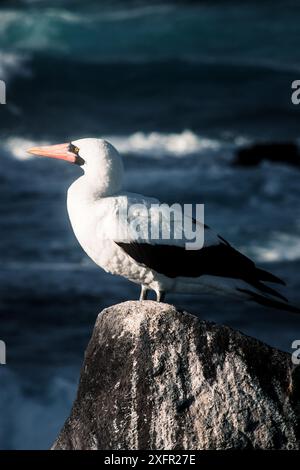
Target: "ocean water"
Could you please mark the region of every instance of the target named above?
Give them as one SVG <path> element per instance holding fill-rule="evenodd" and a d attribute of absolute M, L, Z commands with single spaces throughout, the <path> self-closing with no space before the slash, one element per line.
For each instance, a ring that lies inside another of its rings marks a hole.
<path fill-rule="evenodd" d="M 75 394 L 84 352 L 98 312 L 111 304 L 138 297 L 138 287 L 124 280 L 104 273 L 85 256 L 73 235 L 67 216 L 65 201 L 67 187 L 80 173 L 80 169 L 61 162 L 31 158 L 26 153 L 27 147 L 44 143 L 58 143 L 86 136 L 104 137 L 111 141 L 124 156 L 127 189 L 158 197 L 165 202 L 204 203 L 206 222 L 253 259 L 288 282 L 287 293 L 293 303 L 300 304 L 300 204 L 299 169 L 266 163 L 249 170 L 232 166 L 235 150 L 248 143 L 262 141 L 298 141 L 300 108 L 291 104 L 291 81 L 299 79 L 300 69 L 299 27 L 300 5 L 297 1 L 261 2 L 213 1 L 185 2 L 30 0 L 0 3 L 0 78 L 7 84 L 7 104 L 0 107 L 0 338 L 7 343 L 7 366 L 0 366 L 0 449 L 48 449 L 68 415 Z M 281 349 L 291 351 L 292 340 L 300 338 L 300 319 L 288 314 L 208 296 L 171 296 L 167 299 L 207 319 L 229 325 Z"/>

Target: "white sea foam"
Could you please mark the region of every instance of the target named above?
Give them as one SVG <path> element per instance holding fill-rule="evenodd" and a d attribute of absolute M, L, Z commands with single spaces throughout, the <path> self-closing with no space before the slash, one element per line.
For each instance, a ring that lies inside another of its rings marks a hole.
<path fill-rule="evenodd" d="M 266 262 L 294 261 L 300 259 L 300 241 L 299 236 L 281 233 L 276 235 L 266 246 L 262 247 L 256 247 L 250 251 L 256 256 L 257 261 Z"/>
<path fill-rule="evenodd" d="M 141 154 L 147 156 L 152 156 L 156 157 L 165 156 L 171 156 L 180 157 L 197 153 L 210 152 L 217 152 L 224 144 L 220 141 L 200 136 L 188 130 L 186 130 L 180 133 L 168 133 L 170 134 L 155 132 L 149 133 L 137 132 L 128 136 L 108 136 L 107 138 L 120 152 L 125 153 Z"/>
<path fill-rule="evenodd" d="M 39 142 L 19 137 L 11 137 L 6 140 L 3 144 L 4 149 L 8 151 L 15 159 L 20 160 L 28 160 L 34 157 L 31 155 L 26 152 L 30 147 L 37 146 L 48 145 L 50 142 L 40 141 Z"/>
<path fill-rule="evenodd" d="M 202 137 L 188 130 L 178 133 L 172 133 L 166 134 L 157 132 L 147 133 L 139 132 L 126 136 L 99 136 L 108 140 L 122 153 L 127 153 L 153 157 L 158 157 L 167 156 L 182 157 L 197 154 L 217 153 L 222 148 L 226 147 L 230 148 L 230 144 L 217 140 Z M 31 158 L 30 154 L 26 153 L 27 149 L 33 146 L 46 145 L 51 143 L 47 141 L 33 141 L 29 139 L 18 137 L 9 137 L 3 145 L 6 150 L 15 158 L 19 160 L 27 160 Z"/>
<path fill-rule="evenodd" d="M 13 76 L 18 75 L 27 76 L 31 73 L 27 65 L 27 56 L 22 56 L 18 54 L 12 53 L 5 53 L 0 50 L 0 79 L 5 81 L 9 81 Z"/>

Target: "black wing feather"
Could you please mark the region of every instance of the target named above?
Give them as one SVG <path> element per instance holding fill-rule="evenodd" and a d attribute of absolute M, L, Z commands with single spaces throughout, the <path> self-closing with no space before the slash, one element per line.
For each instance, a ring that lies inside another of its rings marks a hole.
<path fill-rule="evenodd" d="M 199 277 L 203 275 L 209 275 L 228 278 L 240 279 L 248 283 L 254 287 L 262 291 L 279 297 L 285 300 L 285 298 L 269 287 L 264 285 L 261 281 L 266 281 L 276 283 L 284 284 L 283 281 L 272 274 L 260 269 L 255 266 L 254 262 L 236 250 L 227 242 L 216 245 L 206 246 L 199 250 L 187 250 L 183 247 L 174 245 L 156 244 L 133 242 L 128 243 L 118 242 L 117 244 L 132 258 L 137 262 L 171 278 L 182 277 Z"/>

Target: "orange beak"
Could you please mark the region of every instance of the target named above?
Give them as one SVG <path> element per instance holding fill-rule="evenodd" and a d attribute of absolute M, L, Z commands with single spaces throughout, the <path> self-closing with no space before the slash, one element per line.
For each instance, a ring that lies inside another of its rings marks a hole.
<path fill-rule="evenodd" d="M 59 159 L 69 161 L 67 162 L 75 163 L 76 161 L 76 155 L 68 149 L 70 148 L 70 143 L 65 143 L 63 144 L 53 145 L 49 146 L 37 147 L 30 148 L 27 152 L 34 155 L 42 156 Z"/>

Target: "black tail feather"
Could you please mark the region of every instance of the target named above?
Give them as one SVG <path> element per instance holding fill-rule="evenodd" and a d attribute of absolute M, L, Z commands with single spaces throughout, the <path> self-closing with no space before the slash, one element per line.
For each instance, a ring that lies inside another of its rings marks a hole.
<path fill-rule="evenodd" d="M 286 283 L 281 279 L 269 272 L 259 268 L 256 268 L 256 273 L 261 281 L 275 283 L 283 285 L 286 285 Z"/>
<path fill-rule="evenodd" d="M 280 299 L 285 302 L 288 302 L 288 299 L 280 293 L 278 292 L 274 289 L 266 285 L 261 282 L 253 282 L 252 285 L 259 290 L 264 293 L 271 295 Z"/>
<path fill-rule="evenodd" d="M 294 306 L 287 303 L 286 303 L 273 299 L 264 296 L 247 289 L 242 289 L 238 288 L 237 290 L 246 294 L 249 295 L 249 300 L 252 300 L 262 305 L 280 310 L 286 311 L 291 313 L 300 314 L 300 308 Z"/>

